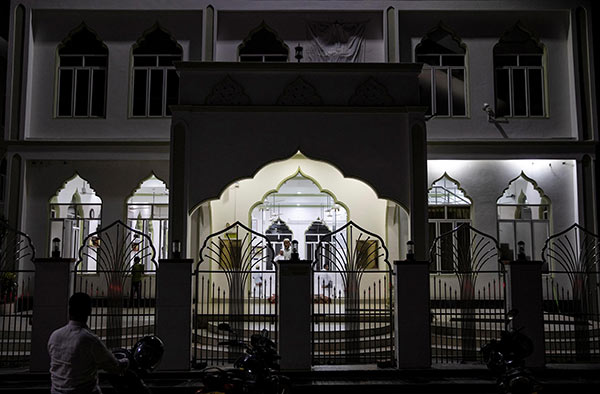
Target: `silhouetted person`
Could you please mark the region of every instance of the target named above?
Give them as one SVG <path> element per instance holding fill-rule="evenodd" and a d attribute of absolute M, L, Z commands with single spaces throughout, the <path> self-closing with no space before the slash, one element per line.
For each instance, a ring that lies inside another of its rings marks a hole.
<path fill-rule="evenodd" d="M 102 394 L 98 382 L 98 370 L 102 369 L 108 372 L 119 374 L 125 371 L 129 365 L 127 359 L 117 360 L 110 350 L 106 346 L 95 334 L 90 331 L 86 323 L 92 309 L 91 297 L 84 293 L 74 293 L 69 300 L 69 323 L 52 333 L 48 342 L 48 350 L 50 357 L 51 394 Z"/>
<path fill-rule="evenodd" d="M 141 264 L 140 259 L 137 255 L 134 259 L 134 263 L 131 269 L 131 279 L 130 302 L 131 306 L 133 306 L 134 292 L 137 296 L 137 305 L 139 306 L 141 302 L 141 296 L 142 280 L 144 272 L 144 267 L 142 263 Z"/>

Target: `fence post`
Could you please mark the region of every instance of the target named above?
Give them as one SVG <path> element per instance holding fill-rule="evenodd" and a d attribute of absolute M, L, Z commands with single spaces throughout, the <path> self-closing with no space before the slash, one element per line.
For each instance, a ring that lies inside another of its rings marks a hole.
<path fill-rule="evenodd" d="M 425 261 L 405 260 L 394 262 L 396 282 L 395 287 L 395 295 L 396 355 L 398 362 L 398 368 L 429 368 L 431 364 L 430 310 L 429 305 L 430 300 L 429 285 L 429 262 Z"/>
<path fill-rule="evenodd" d="M 512 323 L 513 328 L 518 329 L 522 327 L 522 333 L 529 337 L 533 342 L 534 347 L 533 354 L 526 359 L 526 363 L 527 367 L 540 368 L 545 366 L 545 354 L 544 331 L 542 276 L 542 262 L 538 261 L 527 261 L 523 259 L 519 259 L 508 263 L 508 274 L 507 309 L 518 309 L 519 313 L 514 319 Z"/>
<path fill-rule="evenodd" d="M 156 317 L 156 334 L 164 342 L 165 350 L 161 363 L 158 370 L 189 370 L 191 358 L 191 330 L 192 324 L 191 320 L 192 308 L 192 259 L 160 259 L 157 272 Z"/>
<path fill-rule="evenodd" d="M 311 326 L 312 322 L 311 315 L 312 302 L 311 293 L 311 261 L 303 260 L 279 261 L 278 297 L 279 331 L 279 352 L 281 356 L 281 361 L 280 365 L 282 370 L 289 370 L 306 371 L 311 369 Z"/>
<path fill-rule="evenodd" d="M 47 342 L 52 332 L 56 329 L 65 325 L 68 321 L 68 302 L 71 291 L 70 275 L 73 267 L 74 259 L 64 258 L 41 258 L 34 261 L 35 266 L 32 332 L 31 353 L 30 372 L 48 372 L 50 365 L 50 359 L 47 350 Z"/>

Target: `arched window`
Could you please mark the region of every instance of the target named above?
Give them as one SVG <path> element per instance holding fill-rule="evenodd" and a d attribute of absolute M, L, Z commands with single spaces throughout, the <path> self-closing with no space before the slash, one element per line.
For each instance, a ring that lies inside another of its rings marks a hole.
<path fill-rule="evenodd" d="M 87 182 L 77 174 L 65 183 L 50 200 L 49 205 L 50 215 L 49 248 L 52 248 L 52 239 L 60 238 L 62 247 L 61 256 L 67 258 L 78 258 L 78 252 L 84 239 L 90 234 L 98 230 L 101 224 L 100 220 L 102 204 L 101 200 Z M 95 259 L 84 256 L 84 261 L 80 267 L 87 271 L 96 271 Z M 90 246 L 94 246 L 92 237 Z M 89 252 L 94 251 L 91 247 Z"/>
<path fill-rule="evenodd" d="M 289 47 L 280 39 L 275 31 L 262 22 L 256 29 L 251 32 L 248 36 L 238 47 L 238 56 L 240 62 L 287 62 L 289 55 Z"/>
<path fill-rule="evenodd" d="M 57 95 L 58 99 L 56 113 L 57 117 L 104 117 L 106 105 L 106 88 L 108 49 L 95 33 L 88 29 L 86 25 L 82 24 L 73 31 L 69 35 L 58 47 L 58 79 L 57 83 L 58 89 Z"/>
<path fill-rule="evenodd" d="M 135 43 L 132 52 L 132 76 L 131 115 L 135 117 L 163 117 L 172 115 L 169 106 L 177 104 L 179 92 L 179 80 L 173 62 L 182 60 L 182 47 L 163 29 L 156 25 Z"/>
<path fill-rule="evenodd" d="M 148 235 L 152 243 L 156 250 L 157 258 L 162 259 L 167 258 L 168 246 L 167 242 L 168 236 L 168 221 L 169 199 L 168 190 L 164 182 L 152 175 L 142 182 L 127 201 L 127 225 Z M 154 269 L 151 262 L 147 260 L 148 269 Z"/>
<path fill-rule="evenodd" d="M 470 223 L 471 211 L 471 201 L 460 187 L 458 183 L 451 178 L 445 173 L 441 178 L 434 182 L 429 190 L 428 196 L 429 238 L 431 243 L 441 235 L 451 231 L 459 225 L 463 223 Z M 447 256 L 452 256 L 452 248 L 456 246 L 451 243 L 445 240 L 441 247 L 450 249 L 448 253 L 441 253 L 437 256 L 437 260 L 432 262 L 431 270 L 438 272 L 453 272 L 454 268 L 452 258 L 444 258 Z M 451 242 L 459 242 L 458 237 Z"/>
<path fill-rule="evenodd" d="M 512 180 L 497 201 L 498 223 L 498 237 L 500 245 L 502 259 L 511 260 L 517 258 L 517 243 L 522 240 L 525 244 L 525 253 L 528 259 L 540 261 L 542 249 L 550 231 L 550 200 L 531 178 L 522 173 L 519 177 Z"/>
<path fill-rule="evenodd" d="M 465 61 L 466 47 L 456 35 L 441 24 L 428 33 L 415 48 L 415 61 L 424 63 L 423 70 L 419 77 L 421 104 L 428 107 L 427 114 L 439 116 L 462 117 L 467 115 L 467 103 Z"/>
<path fill-rule="evenodd" d="M 495 111 L 497 116 L 526 117 L 545 116 L 544 61 L 544 46 L 521 26 L 518 22 L 513 28 L 504 33 L 493 49 L 495 76 Z"/>

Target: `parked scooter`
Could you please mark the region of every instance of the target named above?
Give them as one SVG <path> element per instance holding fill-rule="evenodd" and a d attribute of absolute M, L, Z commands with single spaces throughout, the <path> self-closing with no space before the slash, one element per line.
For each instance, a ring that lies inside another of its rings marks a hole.
<path fill-rule="evenodd" d="M 263 329 L 260 334 L 252 334 L 249 345 L 239 338 L 236 332 L 226 323 L 221 323 L 217 328 L 230 334 L 230 340 L 218 343 L 221 345 L 225 345 L 232 349 L 244 349 L 243 353 L 234 363 L 232 368 L 226 368 L 210 367 L 203 370 L 202 379 L 204 387 L 196 392 L 196 394 L 222 393 L 229 394 L 283 394 L 288 393 L 289 379 L 279 373 L 279 356 L 274 342 L 270 339 L 268 330 Z"/>
<path fill-rule="evenodd" d="M 129 366 L 123 375 L 109 375 L 108 380 L 114 388 L 117 393 L 140 394 L 150 394 L 151 392 L 144 382 L 143 378 L 153 371 L 159 363 L 164 352 L 164 346 L 162 340 L 156 336 L 146 336 L 141 339 L 130 349 L 124 349 L 124 348 L 113 350 L 113 353 L 117 359 L 127 358 L 129 362 Z"/>
<path fill-rule="evenodd" d="M 497 379 L 497 385 L 500 392 L 508 394 L 537 394 L 542 388 L 538 381 L 534 378 L 529 370 L 525 368 L 525 358 L 532 354 L 533 350 L 533 343 L 530 338 L 520 332 L 523 328 L 515 329 L 508 327 L 518 313 L 518 310 L 514 309 L 506 313 L 505 328 L 499 341 L 493 340 L 482 347 L 481 351 L 483 355 L 483 359 L 487 366 Z"/>

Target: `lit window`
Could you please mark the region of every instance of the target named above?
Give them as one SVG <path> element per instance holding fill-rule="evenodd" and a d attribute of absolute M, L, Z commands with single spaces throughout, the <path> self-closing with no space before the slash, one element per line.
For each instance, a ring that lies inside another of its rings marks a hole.
<path fill-rule="evenodd" d="M 276 32 L 263 23 L 257 28 L 251 32 L 238 48 L 239 62 L 287 62 L 289 55 L 289 48 L 278 36 Z"/>
<path fill-rule="evenodd" d="M 132 68 L 132 97 L 131 114 L 135 117 L 160 117 L 171 116 L 170 105 L 177 104 L 179 92 L 179 80 L 173 62 L 182 60 L 182 48 L 170 35 L 156 25 L 152 30 L 143 36 L 134 46 Z"/>
<path fill-rule="evenodd" d="M 470 224 L 470 220 L 471 202 L 459 185 L 446 174 L 434 182 L 428 194 L 429 239 L 431 244 L 439 237 L 444 234 L 449 233 L 461 224 L 466 223 Z M 451 237 L 444 237 L 440 239 L 440 243 L 441 253 L 437 253 L 434 261 L 432 261 L 431 271 L 446 273 L 454 272 L 453 252 L 461 242 L 466 242 L 468 251 L 469 240 L 468 232 L 460 231 Z"/>
<path fill-rule="evenodd" d="M 510 260 L 517 258 L 517 245 L 519 241 L 525 242 L 525 253 L 528 259 L 541 261 L 541 252 L 545 242 L 549 235 L 550 221 L 549 223 L 550 200 L 536 184 L 522 173 L 519 177 L 511 181 L 497 202 L 498 224 L 498 229 L 501 259 Z"/>
<path fill-rule="evenodd" d="M 166 259 L 168 250 L 168 221 L 169 199 L 168 190 L 164 182 L 152 175 L 141 183 L 127 202 L 127 225 L 147 235 L 156 251 L 156 254 L 159 259 Z M 143 254 L 142 259 L 148 270 L 154 270 L 154 263 L 150 261 L 152 256 Z M 138 245 L 134 240 L 134 249 L 144 250 L 150 246 L 144 245 Z M 143 237 L 139 237 L 139 242 L 147 242 L 147 238 Z"/>
<path fill-rule="evenodd" d="M 497 116 L 520 117 L 526 117 L 545 116 L 544 61 L 544 47 L 518 24 L 502 36 L 494 48 L 495 90 L 495 111 Z"/>
<path fill-rule="evenodd" d="M 88 235 L 100 229 L 102 201 L 96 194 L 87 181 L 76 175 L 65 183 L 52 198 L 49 203 L 50 215 L 49 248 L 51 248 L 53 239 L 58 237 L 61 241 L 61 257 L 79 259 L 79 251 Z M 83 261 L 77 268 L 85 271 L 96 272 L 96 261 L 95 254 L 97 249 L 94 244 L 95 240 L 93 236 L 89 241 L 92 247 L 88 248 L 86 254 L 82 257 Z"/>
<path fill-rule="evenodd" d="M 106 104 L 106 86 L 108 49 L 97 36 L 84 25 L 82 25 L 76 29 L 58 46 L 58 88 L 57 117 L 104 117 Z"/>
<path fill-rule="evenodd" d="M 463 117 L 467 115 L 465 57 L 466 47 L 457 37 L 441 25 L 425 36 L 415 49 L 415 61 L 424 63 L 419 79 L 421 104 L 428 107 L 427 114 L 436 116 Z"/>

